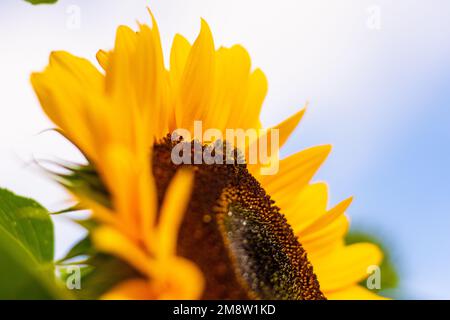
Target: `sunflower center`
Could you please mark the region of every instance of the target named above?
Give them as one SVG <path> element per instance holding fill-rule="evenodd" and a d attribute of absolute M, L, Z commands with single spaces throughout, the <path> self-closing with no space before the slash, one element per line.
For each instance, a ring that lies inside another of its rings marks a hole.
<path fill-rule="evenodd" d="M 248 171 L 245 165 L 236 164 L 201 164 L 191 165 L 195 171 L 194 187 L 189 205 L 180 229 L 177 247 L 177 254 L 195 262 L 204 274 L 206 285 L 202 299 L 324 299 L 312 267 L 307 258 L 306 252 L 298 241 L 286 220 L 258 182 Z M 171 162 L 171 152 L 175 143 L 166 138 L 154 147 L 153 171 L 157 185 L 159 203 L 161 203 L 170 181 L 179 167 Z M 195 142 L 182 142 L 190 145 L 191 150 L 199 150 Z"/>

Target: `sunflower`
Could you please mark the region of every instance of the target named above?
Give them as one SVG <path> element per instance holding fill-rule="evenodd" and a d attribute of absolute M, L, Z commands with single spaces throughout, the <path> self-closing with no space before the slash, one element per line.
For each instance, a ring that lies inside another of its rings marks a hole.
<path fill-rule="evenodd" d="M 179 128 L 193 129 L 194 121 L 202 121 L 204 127 L 220 129 L 262 129 L 259 115 L 269 85 L 261 69 L 252 69 L 249 55 L 241 45 L 216 49 L 209 26 L 202 19 L 200 32 L 193 45 L 180 35 L 175 36 L 170 54 L 169 68 L 164 61 L 159 32 L 155 19 L 152 14 L 152 27 L 140 23 L 138 32 L 122 25 L 118 28 L 113 51 L 98 51 L 97 59 L 103 70 L 99 70 L 89 61 L 64 52 L 52 52 L 48 67 L 42 72 L 33 74 L 30 78 L 44 111 L 63 135 L 81 150 L 88 162 L 84 165 L 67 167 L 69 173 L 57 175 L 57 179 L 73 194 L 82 207 L 91 209 L 95 227 L 91 228 L 90 238 L 96 251 L 121 261 L 132 270 L 101 293 L 101 298 L 118 299 L 372 299 L 381 298 L 358 284 L 367 277 L 367 267 L 381 263 L 382 253 L 375 245 L 368 243 L 346 245 L 344 239 L 350 223 L 344 213 L 352 201 L 350 197 L 328 210 L 327 187 L 325 183 L 311 183 L 311 179 L 329 154 L 330 145 L 314 147 L 280 160 L 278 173 L 274 175 L 261 175 L 257 165 L 239 164 L 237 150 L 232 164 L 211 164 L 175 165 L 170 158 L 175 143 L 181 143 L 193 150 L 203 151 L 207 146 L 197 141 L 180 138 L 175 142 L 167 135 Z M 280 146 L 285 142 L 301 120 L 306 109 L 301 110 L 275 127 L 279 132 Z"/>

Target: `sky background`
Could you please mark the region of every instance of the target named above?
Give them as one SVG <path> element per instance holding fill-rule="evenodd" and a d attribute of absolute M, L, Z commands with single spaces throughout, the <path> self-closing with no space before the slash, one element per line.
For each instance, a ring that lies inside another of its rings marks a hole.
<path fill-rule="evenodd" d="M 205 18 L 211 26 L 217 46 L 241 43 L 249 50 L 254 66 L 262 68 L 269 80 L 269 92 L 263 108 L 262 119 L 265 125 L 274 124 L 293 113 L 309 101 L 309 110 L 283 151 L 285 155 L 313 145 L 331 143 L 334 151 L 315 179 L 329 182 L 331 196 L 330 206 L 350 195 L 356 196 L 348 212 L 354 229 L 369 231 L 388 244 L 400 272 L 401 285 L 398 292 L 405 298 L 450 299 L 450 147 L 450 2 L 446 0 L 419 1 L 413 0 L 380 1 L 350 0 L 279 1 L 143 0 L 126 1 L 120 0 L 60 0 L 57 5 L 33 7 L 21 0 L 0 0 L 0 185 L 20 194 L 35 198 L 52 211 L 66 207 L 67 194 L 30 162 L 34 158 L 60 158 L 77 160 L 81 157 L 68 143 L 53 133 L 40 133 L 52 126 L 41 110 L 29 83 L 29 73 L 45 68 L 50 51 L 63 49 L 95 61 L 96 50 L 113 46 L 116 27 L 121 24 L 135 26 L 137 21 L 151 23 L 144 7 L 151 6 L 159 24 L 164 48 L 167 54 L 174 34 L 180 32 L 192 41 L 200 29 L 200 17 Z M 83 231 L 62 216 L 56 219 L 57 255 L 61 256 L 71 244 L 82 236 Z"/>

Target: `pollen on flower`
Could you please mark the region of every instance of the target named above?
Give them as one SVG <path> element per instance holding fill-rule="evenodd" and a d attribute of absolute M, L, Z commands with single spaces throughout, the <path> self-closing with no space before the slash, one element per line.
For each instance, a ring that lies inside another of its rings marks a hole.
<path fill-rule="evenodd" d="M 177 246 L 177 254 L 194 262 L 202 270 L 206 284 L 202 299 L 324 299 L 319 284 L 304 250 L 284 217 L 271 199 L 253 176 L 248 172 L 245 164 L 205 164 L 193 165 L 195 172 L 195 181 L 191 200 L 180 228 Z M 170 155 L 174 143 L 166 137 L 153 147 L 153 171 L 157 185 L 159 203 L 161 203 L 169 183 L 179 166 L 173 164 Z M 192 151 L 196 142 L 184 142 L 191 144 Z"/>

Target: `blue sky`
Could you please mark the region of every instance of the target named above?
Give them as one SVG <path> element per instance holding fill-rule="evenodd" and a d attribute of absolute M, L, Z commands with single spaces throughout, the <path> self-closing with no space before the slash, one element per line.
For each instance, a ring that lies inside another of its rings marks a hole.
<path fill-rule="evenodd" d="M 300 127 L 289 141 L 283 153 L 290 154 L 304 147 L 326 143 L 333 143 L 333 153 L 315 179 L 329 182 L 331 195 L 330 205 L 350 195 L 355 195 L 355 200 L 349 211 L 353 227 L 368 230 L 382 237 L 391 247 L 401 271 L 401 291 L 408 298 L 450 298 L 450 278 L 447 274 L 450 264 L 450 160 L 450 41 L 450 3 L 444 0 L 424 1 L 408 0 L 386 1 L 345 0 L 285 1 L 138 0 L 125 2 L 120 0 L 76 1 L 80 12 L 80 28 L 68 28 L 72 1 L 60 0 L 58 5 L 33 7 L 19 0 L 3 0 L 0 4 L 0 71 L 0 115 L 0 184 L 22 194 L 34 197 L 51 209 L 61 207 L 68 196 L 34 168 L 24 165 L 31 155 L 54 156 L 76 159 L 78 155 L 61 140 L 38 132 L 51 126 L 40 110 L 28 81 L 29 73 L 44 68 L 51 50 L 64 49 L 93 60 L 96 49 L 112 47 L 116 25 L 122 24 L 135 25 L 136 20 L 149 21 L 144 6 L 150 5 L 158 20 L 166 51 L 175 33 L 179 31 L 192 40 L 200 27 L 199 17 L 205 17 L 212 28 L 217 45 L 243 44 L 249 51 L 254 65 L 263 68 L 269 80 L 269 92 L 261 118 L 268 126 L 293 113 L 307 101 L 311 104 Z M 57 232 L 60 243 L 56 250 L 60 254 L 80 235 L 80 231 L 63 218 L 57 218 Z M 368 29 L 369 9 L 375 7 L 380 10 L 380 29 Z"/>

